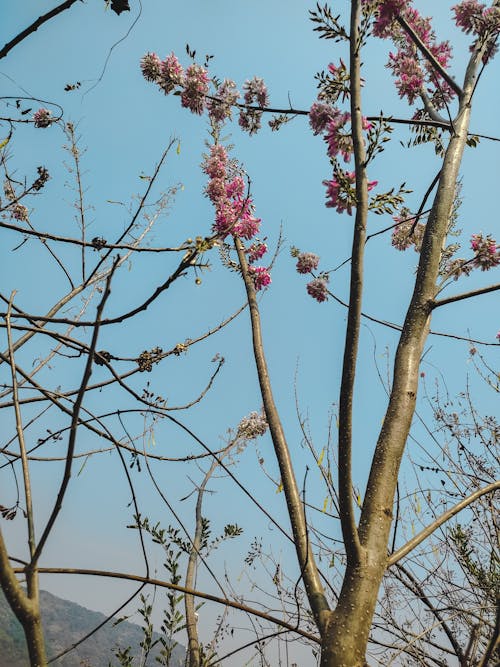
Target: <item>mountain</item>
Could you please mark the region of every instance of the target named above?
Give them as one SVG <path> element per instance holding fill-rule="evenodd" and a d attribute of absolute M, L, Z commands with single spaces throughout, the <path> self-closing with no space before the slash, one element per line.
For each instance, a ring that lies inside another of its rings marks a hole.
<path fill-rule="evenodd" d="M 74 643 L 104 620 L 106 615 L 91 611 L 75 603 L 57 597 L 45 591 L 41 591 L 40 595 L 42 618 L 47 645 L 48 658 L 56 655 Z M 131 646 L 130 655 L 139 657 L 141 653 L 140 642 L 143 638 L 141 626 L 124 621 L 114 626 L 113 622 L 109 622 L 87 640 L 72 651 L 50 664 L 56 667 L 107 667 L 110 663 L 114 667 L 120 665 L 113 652 L 114 647 L 124 650 Z M 0 589 L 0 667 L 30 667 L 22 627 L 10 609 Z M 185 648 L 179 645 L 175 647 L 170 667 L 182 667 L 184 663 Z M 159 650 L 158 645 L 151 652 L 146 665 L 152 667 L 159 664 L 154 659 Z M 131 667 L 135 667 L 140 664 L 138 659 L 130 663 Z M 159 638 L 155 632 L 154 639 Z"/>

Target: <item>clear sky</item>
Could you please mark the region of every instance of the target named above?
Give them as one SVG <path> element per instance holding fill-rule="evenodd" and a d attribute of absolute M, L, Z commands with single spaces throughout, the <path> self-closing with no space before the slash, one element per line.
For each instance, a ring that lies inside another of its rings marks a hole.
<path fill-rule="evenodd" d="M 139 60 L 149 50 L 163 57 L 173 50 L 187 66 L 186 43 L 201 57 L 211 54 L 210 74 L 235 79 L 240 91 L 244 80 L 258 74 L 267 82 L 272 106 L 308 109 L 316 97 L 315 73 L 347 56 L 344 46 L 317 38 L 307 17 L 315 2 L 197 0 L 179 3 L 131 0 L 132 11 L 118 17 L 97 0 L 77 4 L 29 37 L 0 62 L 1 95 L 34 97 L 60 104 L 80 133 L 89 236 L 117 237 L 128 219 L 126 206 L 143 187 L 170 138 L 179 139 L 180 152 L 172 151 L 155 192 L 182 183 L 168 213 L 153 230 L 152 245 L 172 245 L 210 232 L 213 214 L 209 200 L 203 197 L 204 176 L 199 168 L 208 135 L 208 122 L 181 108 L 178 98 L 164 96 L 140 75 Z M 318 304 L 306 295 L 305 282 L 296 272 L 288 250 L 292 245 L 321 255 L 322 268 L 331 270 L 350 255 L 352 219 L 324 207 L 324 181 L 331 174 L 322 139 L 313 136 L 302 115 L 274 134 L 266 127 L 253 138 L 243 134 L 235 124 L 228 126 L 229 140 L 251 179 L 254 202 L 272 250 L 282 230 L 284 244 L 273 269 L 273 284 L 261 300 L 265 345 L 276 398 L 288 434 L 300 484 L 311 461 L 302 445 L 296 414 L 294 390 L 318 450 L 326 443 L 330 411 L 338 399 L 346 311 L 333 302 Z M 65 506 L 45 554 L 42 564 L 143 571 L 135 532 L 126 529 L 132 513 L 129 493 L 116 454 L 91 457 L 80 475 L 73 477 Z M 183 356 L 170 358 L 149 376 L 142 375 L 131 382 L 140 391 L 147 381 L 173 405 L 188 403 L 201 391 L 215 366 L 210 360 L 218 353 L 227 360 L 209 395 L 192 410 L 177 415 L 212 447 L 249 411 L 261 409 L 246 312 L 229 327 Z M 218 324 L 244 302 L 244 289 L 237 275 L 222 268 L 215 252 L 199 287 L 189 275 L 150 308 L 146 317 L 131 319 L 125 327 L 104 330 L 98 348 L 132 358 L 155 345 L 167 349 Z M 18 126 L 12 141 L 11 166 L 21 178 L 43 163 L 53 177 L 36 203 L 31 220 L 41 230 L 77 236 L 71 177 L 64 168 L 63 135 L 56 127 L 37 131 L 31 126 Z M 372 323 L 363 327 L 355 413 L 355 479 L 362 487 L 386 402 L 375 366 L 392 360 L 397 338 L 392 330 Z M 291 572 L 295 572 L 294 553 L 229 479 L 217 479 L 205 503 L 217 532 L 228 522 L 242 524 L 244 535 L 212 558 L 220 576 L 226 564 L 235 580 L 244 569 L 243 556 L 257 534 Z M 368 243 L 364 311 L 381 319 L 401 324 L 411 290 L 416 254 L 395 251 L 385 234 Z M 66 288 L 58 266 L 46 264 L 32 241 L 14 253 L 20 238 L 3 229 L 1 272 L 2 294 L 18 289 L 18 305 L 32 313 L 42 313 Z M 477 149 L 467 151 L 463 165 L 463 200 L 459 222 L 465 254 L 471 232 L 497 233 L 498 143 L 482 141 Z M 440 165 L 432 147 L 403 148 L 411 133 L 403 126 L 396 126 L 391 143 L 369 173 L 383 191 L 405 182 L 413 191 L 406 204 L 415 210 Z M 432 329 L 494 343 L 499 327 L 498 292 L 438 311 Z M 389 44 L 371 40 L 364 53 L 364 113 L 411 117 L 412 112 L 398 97 L 386 64 Z M 133 258 L 130 271 L 122 270 L 109 303 L 109 314 L 117 314 L 139 302 L 166 278 L 176 258 L 150 255 Z M 260 456 L 271 476 L 278 477 L 268 438 L 247 449 L 235 471 L 243 484 L 287 527 L 282 497 L 258 466 Z M 423 368 L 429 388 L 437 377 L 444 377 L 451 393 L 462 391 L 469 371 L 466 342 L 430 337 Z M 109 612 L 122 598 L 123 585 L 48 576 L 41 586 L 91 608 Z M 497 135 L 500 62 L 497 57 L 481 78 L 472 118 L 472 130 L 486 135 Z M 448 2 L 416 1 L 421 13 L 434 15 L 436 32 L 454 45 L 453 75 L 462 80 L 469 41 L 452 23 Z M 180 465 L 157 468 L 158 479 L 186 521 L 192 522 L 192 500 L 179 503 L 203 477 L 200 469 Z M 2 1 L 1 45 L 56 2 L 22 3 Z M 32 467 L 40 522 L 51 505 L 61 470 L 46 462 Z M 144 473 L 133 476 L 146 515 L 164 525 L 174 522 Z M 162 421 L 155 433 L 154 452 L 199 451 L 185 437 Z M 50 386 L 76 387 L 81 371 L 64 362 L 42 376 Z M 23 554 L 24 527 L 20 518 L 6 528 L 13 554 Z M 331 275 L 331 290 L 345 301 L 349 275 L 346 267 Z M 495 282 L 495 275 L 477 273 L 449 293 Z M 321 505 L 317 471 L 312 468 L 308 481 L 311 497 Z M 91 407 L 116 406 L 114 396 L 90 396 Z M 370 216 L 370 232 L 391 225 L 391 218 Z M 2 469 L 0 487 L 14 493 L 9 469 Z M 96 445 L 86 433 L 78 441 L 79 452 Z M 33 347 L 22 356 L 28 367 L 39 352 Z M 345 15 L 349 2 L 334 2 L 333 11 Z M 0 117 L 13 113 L 4 97 Z M 487 409 L 493 409 L 489 394 L 479 395 Z M 67 250 L 66 260 L 76 266 L 78 256 Z M 200 587 L 215 588 L 200 572 Z M 81 88 L 65 93 L 64 86 L 78 82 Z M 29 433 L 33 443 L 41 435 L 36 428 Z M 161 575 L 160 554 L 152 558 Z M 105 371 L 96 368 L 94 378 L 105 377 Z M 0 141 L 8 131 L 5 123 L 0 128 Z M 497 347 L 487 353 L 498 362 Z"/>

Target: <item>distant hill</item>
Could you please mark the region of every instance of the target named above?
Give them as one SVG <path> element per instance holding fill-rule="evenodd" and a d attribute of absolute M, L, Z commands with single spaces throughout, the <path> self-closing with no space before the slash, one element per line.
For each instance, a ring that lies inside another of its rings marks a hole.
<path fill-rule="evenodd" d="M 47 644 L 48 657 L 55 655 L 74 643 L 105 619 L 104 614 L 92 611 L 72 602 L 57 597 L 42 590 L 40 596 L 41 601 L 42 617 Z M 137 625 L 124 621 L 115 626 L 110 621 L 89 639 L 68 654 L 51 664 L 55 667 L 107 667 L 110 662 L 114 667 L 119 665 L 112 649 L 118 647 L 123 650 L 130 646 L 132 656 L 140 656 L 141 652 L 139 644 L 143 637 L 141 628 Z M 30 667 L 22 628 L 7 603 L 0 589 L 0 667 Z M 182 667 L 184 663 L 185 648 L 178 645 L 174 650 L 174 657 L 171 661 L 171 667 Z M 149 666 L 159 665 L 153 658 L 157 653 L 152 651 L 148 660 Z M 131 665 L 139 665 L 139 661 L 134 661 Z"/>

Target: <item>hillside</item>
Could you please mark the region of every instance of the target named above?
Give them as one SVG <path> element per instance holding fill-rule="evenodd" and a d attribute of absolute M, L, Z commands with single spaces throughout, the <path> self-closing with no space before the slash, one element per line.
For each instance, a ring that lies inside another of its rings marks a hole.
<path fill-rule="evenodd" d="M 75 642 L 106 618 L 103 614 L 89 610 L 77 604 L 57 597 L 42 590 L 41 595 L 42 616 L 48 649 L 48 657 L 55 655 Z M 140 656 L 141 650 L 139 644 L 143 636 L 140 626 L 127 622 L 122 622 L 115 626 L 108 623 L 89 639 L 70 653 L 51 664 L 57 667 L 108 667 L 109 662 L 113 667 L 119 664 L 113 654 L 113 647 L 124 649 L 131 646 L 131 656 Z M 29 667 L 23 632 L 21 626 L 9 608 L 1 590 L 0 593 L 0 667 Z M 178 646 L 175 650 L 175 657 L 170 667 L 181 667 L 184 663 L 184 647 Z M 147 664 L 151 666 L 159 664 L 153 659 L 156 654 L 152 651 Z M 135 659 L 132 665 L 138 667 L 139 661 Z"/>

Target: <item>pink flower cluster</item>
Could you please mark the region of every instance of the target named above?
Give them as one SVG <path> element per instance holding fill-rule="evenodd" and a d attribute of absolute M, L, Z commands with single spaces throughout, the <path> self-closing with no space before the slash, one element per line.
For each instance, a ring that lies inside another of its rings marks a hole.
<path fill-rule="evenodd" d="M 246 249 L 248 263 L 252 264 L 262 258 L 268 249 L 266 244 L 262 242 L 258 241 L 252 244 L 251 246 Z"/>
<path fill-rule="evenodd" d="M 191 64 L 185 72 L 173 52 L 162 61 L 155 53 L 147 53 L 141 60 L 140 64 L 142 73 L 146 80 L 157 84 L 165 94 L 169 94 L 177 88 L 181 87 L 181 105 L 197 114 L 201 115 L 206 106 L 210 80 L 206 69 L 199 65 Z"/>
<path fill-rule="evenodd" d="M 483 271 L 485 271 L 500 265 L 500 248 L 490 234 L 485 237 L 481 234 L 473 234 L 471 238 L 471 247 L 475 254 L 475 256 L 472 263 L 475 268 L 479 268 Z"/>
<path fill-rule="evenodd" d="M 322 134 L 327 145 L 327 153 L 334 165 L 334 179 L 322 181 L 327 188 L 327 207 L 334 207 L 340 213 L 346 211 L 351 215 L 356 202 L 355 189 L 352 187 L 355 181 L 355 172 L 345 172 L 336 165 L 339 154 L 346 163 L 350 161 L 354 150 L 350 125 L 351 121 L 350 113 L 342 111 L 320 99 L 313 103 L 309 112 L 309 122 L 314 135 Z M 345 65 L 341 62 L 341 66 L 337 68 L 331 63 L 329 67 L 330 71 L 334 73 L 338 70 L 345 69 Z M 363 129 L 367 131 L 371 129 L 372 125 L 367 119 L 363 118 Z M 372 189 L 378 181 L 370 181 L 368 185 L 368 190 Z"/>
<path fill-rule="evenodd" d="M 319 260 L 319 256 L 313 253 L 307 252 L 298 254 L 297 259 L 296 271 L 301 274 L 306 274 L 312 272 L 318 268 Z"/>
<path fill-rule="evenodd" d="M 268 428 L 267 420 L 263 412 L 261 413 L 254 412 L 252 412 L 241 420 L 237 428 L 237 433 L 238 437 L 248 440 L 256 439 L 257 437 L 265 434 Z"/>
<path fill-rule="evenodd" d="M 392 231 L 391 243 L 397 250 L 404 251 L 413 245 L 415 252 L 420 252 L 425 229 L 425 224 L 420 222 L 415 223 L 415 219 L 413 218 L 410 210 L 406 208 L 402 208 L 398 216 L 392 217 L 397 224 Z"/>
<path fill-rule="evenodd" d="M 263 108 L 268 105 L 269 99 L 267 88 L 262 78 L 254 77 L 250 80 L 247 80 L 243 86 L 244 92 L 244 101 L 245 105 L 255 106 Z M 240 110 L 239 123 L 240 127 L 251 135 L 258 131 L 261 126 L 262 110 L 255 108 L 243 108 Z"/>
<path fill-rule="evenodd" d="M 404 19 L 443 68 L 447 69 L 451 56 L 451 47 L 448 41 L 437 42 L 435 34 L 431 27 L 430 20 L 421 16 L 417 10 L 411 6 L 411 0 L 386 0 L 378 3 L 375 20 L 372 31 L 375 36 L 382 38 L 391 38 L 398 47 L 398 52 L 390 53 L 388 65 L 397 79 L 396 85 L 400 98 L 406 97 L 411 105 L 425 92 L 430 95 L 433 106 L 437 109 L 444 108 L 456 93 L 426 58 L 420 58 L 416 47 L 411 38 L 402 28 L 396 20 L 398 16 Z"/>
<path fill-rule="evenodd" d="M 35 127 L 40 128 L 47 128 L 52 124 L 53 120 L 51 111 L 45 108 L 40 108 L 34 113 L 33 118 L 34 123 Z"/>
<path fill-rule="evenodd" d="M 231 119 L 232 115 L 232 107 L 235 106 L 240 95 L 239 91 L 237 90 L 235 82 L 226 78 L 222 84 L 218 87 L 214 98 L 208 99 L 207 106 L 209 116 L 215 123 L 222 123 L 227 119 Z"/>
<path fill-rule="evenodd" d="M 207 70 L 198 64 L 191 64 L 185 72 L 173 52 L 162 61 L 155 53 L 147 53 L 141 60 L 140 64 L 142 73 L 146 80 L 157 84 L 165 94 L 169 94 L 177 88 L 181 87 L 181 105 L 200 116 L 206 108 L 210 81 Z"/>
<path fill-rule="evenodd" d="M 455 14 L 455 24 L 467 34 L 473 33 L 478 39 L 471 45 L 470 50 L 474 50 L 478 46 L 479 40 L 484 41 L 486 46 L 482 61 L 485 63 L 498 51 L 496 40 L 500 31 L 500 7 L 496 6 L 487 8 L 484 4 L 477 2 L 477 0 L 465 0 L 451 8 Z"/>
<path fill-rule="evenodd" d="M 215 207 L 215 222 L 213 226 L 213 232 L 223 239 L 230 234 L 249 240 L 253 240 L 259 230 L 261 220 L 253 215 L 254 207 L 251 197 L 245 194 L 245 184 L 235 162 L 231 162 L 224 147 L 220 144 L 213 144 L 203 164 L 203 170 L 210 179 L 204 191 Z M 250 266 L 249 272 L 253 279 L 256 291 L 270 284 L 271 278 L 267 268 Z M 256 240 L 250 247 L 246 249 L 249 263 L 252 264 L 263 256 L 267 250 L 266 244 Z"/>
<path fill-rule="evenodd" d="M 173 52 L 162 61 L 156 53 L 147 53 L 141 60 L 140 65 L 143 76 L 146 80 L 157 84 L 166 95 L 179 88 L 182 106 L 201 116 L 205 109 L 214 123 L 221 124 L 227 119 L 231 119 L 233 107 L 240 106 L 239 124 L 242 129 L 253 135 L 261 126 L 262 109 L 268 105 L 269 98 L 267 88 L 262 78 L 255 77 L 245 82 L 244 87 L 244 105 L 238 103 L 240 95 L 233 80 L 226 79 L 210 94 L 210 80 L 207 69 L 197 64 L 191 64 L 185 72 Z"/>
<path fill-rule="evenodd" d="M 447 262 L 445 270 L 447 277 L 452 277 L 456 281 L 461 275 L 469 276 L 473 268 L 474 268 L 470 260 L 467 260 L 463 258 L 456 258 Z"/>
<path fill-rule="evenodd" d="M 352 209 L 356 201 L 356 195 L 354 186 L 355 182 L 355 172 L 347 172 L 337 169 L 332 180 L 326 180 L 322 182 L 327 187 L 327 199 L 326 206 L 335 208 L 340 213 L 346 212 L 352 216 Z M 368 181 L 368 191 L 372 190 L 379 181 Z"/>
<path fill-rule="evenodd" d="M 29 218 L 29 213 L 27 207 L 20 203 L 16 202 L 9 207 L 9 212 L 12 218 L 16 220 L 26 222 Z"/>
<path fill-rule="evenodd" d="M 349 162 L 351 158 L 353 150 L 353 146 L 351 134 L 349 128 L 346 131 L 345 127 L 351 120 L 351 115 L 347 112 L 341 112 L 339 109 L 319 100 L 312 104 L 309 114 L 309 122 L 314 134 L 316 135 L 324 133 L 324 138 L 328 146 L 327 151 L 328 156 L 333 159 L 341 154 L 345 162 Z M 372 124 L 365 118 L 363 118 L 363 129 L 366 131 L 372 128 Z"/>
<path fill-rule="evenodd" d="M 339 111 L 327 103 L 320 101 L 316 101 L 311 107 L 309 114 L 309 122 L 314 135 L 322 134 L 326 129 L 329 122 L 334 120 Z"/>
<path fill-rule="evenodd" d="M 178 86 L 184 85 L 184 71 L 175 55 L 172 53 L 162 61 L 155 53 L 147 53 L 141 60 L 140 64 L 142 73 L 146 80 L 158 84 L 165 94 L 169 94 Z"/>
<path fill-rule="evenodd" d="M 264 287 L 267 287 L 271 282 L 271 277 L 267 268 L 263 267 L 250 266 L 248 270 L 251 277 L 254 283 L 255 290 L 258 291 Z"/>
<path fill-rule="evenodd" d="M 372 31 L 374 36 L 381 38 L 386 38 L 392 36 L 392 24 L 396 16 L 404 11 L 405 7 L 407 4 L 406 0 L 386 0 L 378 3 L 376 18 Z M 368 4 L 373 0 L 363 0 L 363 4 Z"/>
<path fill-rule="evenodd" d="M 191 64 L 187 69 L 185 75 L 183 89 L 181 93 L 181 102 L 182 106 L 199 115 L 203 113 L 206 103 L 206 97 L 209 91 L 209 79 L 207 71 L 201 66 L 196 64 Z"/>
<path fill-rule="evenodd" d="M 316 278 L 307 284 L 306 288 L 309 295 L 320 303 L 326 301 L 328 298 L 328 275 L 324 275 L 321 277 Z"/>
<path fill-rule="evenodd" d="M 292 246 L 291 251 L 291 256 L 297 259 L 296 269 L 298 273 L 303 275 L 313 273 L 313 279 L 306 286 L 307 293 L 313 298 L 319 302 L 325 302 L 328 298 L 328 289 L 329 275 L 325 271 L 318 276 L 314 276 L 313 272 L 317 270 L 320 258 L 315 253 L 307 252 L 300 252 L 298 248 Z"/>

